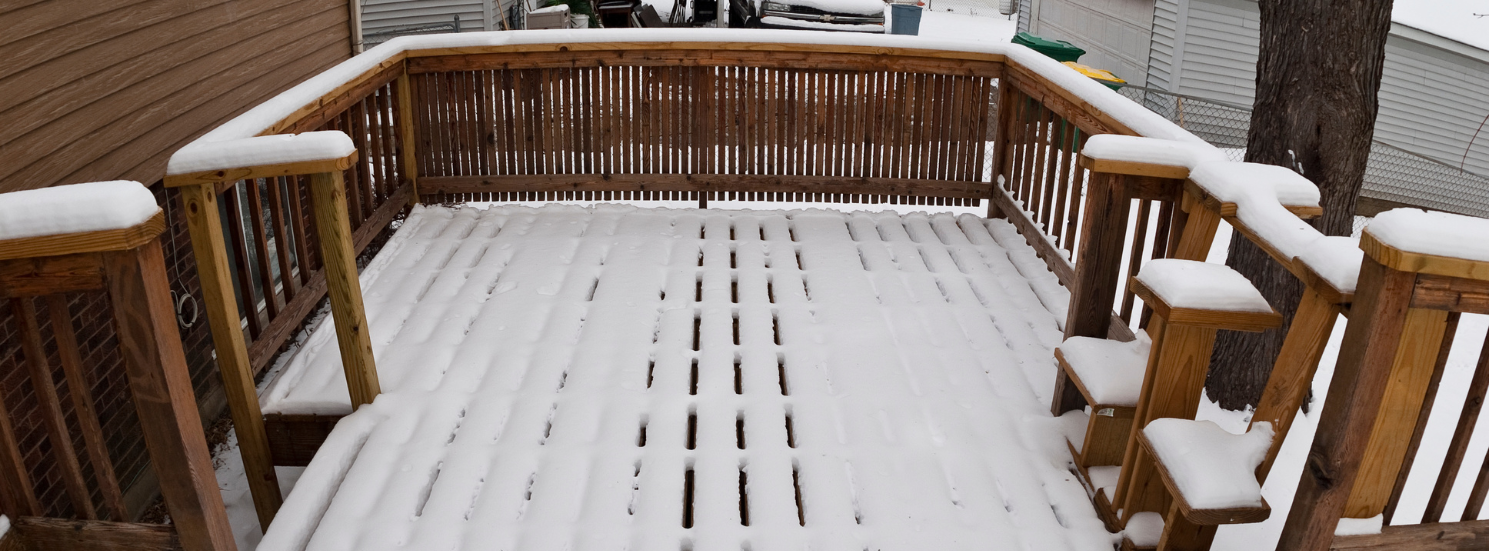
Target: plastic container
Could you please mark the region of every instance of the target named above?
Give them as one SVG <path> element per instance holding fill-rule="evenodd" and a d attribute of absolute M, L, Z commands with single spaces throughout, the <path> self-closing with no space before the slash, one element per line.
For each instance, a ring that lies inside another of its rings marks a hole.
<path fill-rule="evenodd" d="M 1026 46 L 1046 56 L 1061 62 L 1076 62 L 1086 51 L 1068 42 L 1061 40 L 1051 40 L 1024 32 L 1019 32 L 1012 38 L 1012 43 Z"/>
<path fill-rule="evenodd" d="M 590 20 L 589 15 L 583 14 L 571 14 L 571 22 L 572 28 L 581 29 L 586 29 L 590 27 L 589 22 Z"/>
<path fill-rule="evenodd" d="M 895 4 L 891 6 L 891 34 L 904 35 L 918 35 L 923 8 L 915 5 Z"/>
<path fill-rule="evenodd" d="M 1071 61 L 1065 61 L 1063 64 L 1074 69 L 1084 75 L 1103 84 L 1113 90 L 1120 90 L 1127 82 L 1106 70 L 1094 68 Z"/>

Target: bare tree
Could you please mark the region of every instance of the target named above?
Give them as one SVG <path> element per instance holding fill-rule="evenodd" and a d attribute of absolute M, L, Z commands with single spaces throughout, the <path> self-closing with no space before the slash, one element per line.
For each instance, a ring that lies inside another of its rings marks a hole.
<path fill-rule="evenodd" d="M 1255 97 L 1245 161 L 1290 167 L 1319 185 L 1324 215 L 1310 222 L 1326 235 L 1349 235 L 1369 153 L 1378 106 L 1377 99 L 1393 0 L 1259 0 L 1261 33 Z M 1279 351 L 1302 291 L 1299 281 L 1252 242 L 1237 234 L 1232 237 L 1227 264 L 1249 278 L 1288 321 L 1282 328 L 1263 333 L 1222 332 L 1217 342 L 1207 383 L 1208 395 L 1226 409 L 1239 409 L 1257 402 Z"/>

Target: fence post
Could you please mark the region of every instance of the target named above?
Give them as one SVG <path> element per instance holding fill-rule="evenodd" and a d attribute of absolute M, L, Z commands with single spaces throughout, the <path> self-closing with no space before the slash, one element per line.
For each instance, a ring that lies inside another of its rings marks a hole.
<path fill-rule="evenodd" d="M 1012 174 L 1008 172 L 1010 151 L 1012 144 L 1012 131 L 1014 123 L 1015 105 L 1017 94 L 1014 85 L 1005 77 L 999 84 L 999 95 L 992 161 L 992 182 L 990 183 L 991 193 L 996 195 L 1000 176 L 1006 184 Z M 1005 217 L 989 194 L 987 218 Z"/>
<path fill-rule="evenodd" d="M 223 551 L 236 549 L 204 437 L 171 301 L 163 255 L 158 239 L 150 241 L 134 249 L 104 254 L 105 275 L 118 333 L 118 340 L 130 387 L 154 469 L 159 473 L 162 492 L 184 549 L 191 551 Z"/>
<path fill-rule="evenodd" d="M 1330 548 L 1339 519 L 1344 512 L 1381 406 L 1406 326 L 1416 274 L 1389 268 L 1367 255 L 1363 262 L 1340 355 L 1304 472 L 1278 546 L 1279 551 L 1324 551 Z"/>
<path fill-rule="evenodd" d="M 1129 207 L 1126 186 L 1127 177 L 1117 174 L 1092 172 L 1089 180 L 1084 208 L 1085 218 L 1082 225 L 1080 245 L 1075 264 L 1075 283 L 1072 287 L 1064 338 L 1083 337 L 1106 338 L 1109 331 L 1125 239 Z M 1086 406 L 1083 397 L 1062 371 L 1058 371 L 1051 413 L 1057 416 Z"/>
<path fill-rule="evenodd" d="M 272 458 L 244 338 L 228 265 L 215 184 L 208 183 L 178 187 L 186 216 L 206 311 L 216 353 L 216 360 L 224 386 L 250 489 L 261 530 L 266 530 L 283 501 Z"/>
<path fill-rule="evenodd" d="M 351 235 L 343 172 L 320 172 L 310 175 L 310 188 L 316 228 L 319 235 L 326 280 L 344 370 L 353 409 L 372 402 L 381 391 L 371 347 Z"/>

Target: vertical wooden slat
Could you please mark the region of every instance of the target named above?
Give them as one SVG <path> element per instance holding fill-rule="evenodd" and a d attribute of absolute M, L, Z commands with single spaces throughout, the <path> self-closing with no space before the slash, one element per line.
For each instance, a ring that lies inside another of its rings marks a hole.
<path fill-rule="evenodd" d="M 291 235 L 285 219 L 285 207 L 283 198 L 284 182 L 288 177 L 266 179 L 270 189 L 269 198 L 271 221 L 276 238 L 276 255 L 281 275 L 281 281 L 286 303 L 293 299 L 298 289 L 297 281 L 293 274 L 293 268 L 290 249 L 298 236 Z"/>
<path fill-rule="evenodd" d="M 0 400 L 0 508 L 6 515 L 17 516 L 36 516 L 42 514 L 42 508 L 35 495 L 33 483 L 18 444 L 9 413 L 5 405 L 4 400 Z M 8 389 L 0 388 L 0 395 L 8 395 Z"/>
<path fill-rule="evenodd" d="M 409 76 L 405 73 L 398 77 L 395 92 L 396 108 L 394 112 L 396 124 L 394 136 L 397 143 L 397 153 L 402 173 L 402 179 L 406 179 L 412 187 L 409 200 L 411 205 L 420 203 L 420 193 L 418 187 L 419 168 L 415 123 L 414 111 L 417 99 L 413 94 Z M 308 266 L 301 264 L 302 273 L 308 270 Z M 298 208 L 293 208 L 297 219 L 299 219 Z"/>
<path fill-rule="evenodd" d="M 226 199 L 224 204 L 231 219 L 224 224 L 228 230 L 230 244 L 237 267 L 236 273 L 245 315 L 251 338 L 257 338 L 261 331 L 254 285 L 251 276 L 251 268 L 247 257 L 245 237 L 243 232 L 241 202 L 239 198 L 239 186 L 245 185 L 245 181 L 240 181 L 237 185 L 223 193 Z"/>
<path fill-rule="evenodd" d="M 82 435 L 86 452 L 105 507 L 114 521 L 123 522 L 129 518 L 100 423 L 94 405 L 92 381 L 85 374 L 67 300 L 60 294 L 46 295 L 49 318 L 72 404 Z"/>
<path fill-rule="evenodd" d="M 278 316 L 280 307 L 274 279 L 263 216 L 263 200 L 258 179 L 244 181 L 240 184 L 246 188 L 251 225 L 248 229 L 252 234 L 256 254 L 255 259 L 268 317 L 271 321 Z"/>
<path fill-rule="evenodd" d="M 1064 247 L 1073 254 L 1077 245 L 1076 239 L 1081 236 L 1076 232 L 1081 219 L 1084 203 L 1079 198 L 1083 190 L 1088 189 L 1086 173 L 1085 169 L 1077 164 L 1073 167 L 1074 173 L 1071 180 L 1071 198 L 1069 211 L 1066 222 L 1066 234 L 1069 238 L 1065 240 Z M 1077 128 L 1075 131 L 1078 144 L 1075 150 L 1083 149 L 1087 136 Z"/>
<path fill-rule="evenodd" d="M 1130 250 L 1128 268 L 1126 273 L 1130 276 L 1140 273 L 1142 258 L 1147 239 L 1147 230 L 1151 201 L 1145 200 L 1140 200 L 1138 210 L 1136 214 L 1136 228 Z M 1131 286 L 1132 277 L 1129 277 L 1123 284 L 1123 298 L 1119 313 L 1121 319 L 1125 322 L 1131 322 L 1135 294 Z"/>
<path fill-rule="evenodd" d="M 12 312 L 16 320 L 17 334 L 21 343 L 38 407 L 52 450 L 53 458 L 76 515 L 91 520 L 97 517 L 65 419 L 58 396 L 51 366 L 44 349 L 34 302 L 31 297 L 17 297 L 10 300 Z"/>

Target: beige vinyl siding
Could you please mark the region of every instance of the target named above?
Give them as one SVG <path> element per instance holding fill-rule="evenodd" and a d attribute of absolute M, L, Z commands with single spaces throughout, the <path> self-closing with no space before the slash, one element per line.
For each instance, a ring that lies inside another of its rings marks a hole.
<path fill-rule="evenodd" d="M 1394 35 L 1387 40 L 1386 59 L 1379 96 L 1380 108 L 1376 124 L 1376 138 L 1410 151 L 1458 166 L 1474 133 L 1489 111 L 1489 63 L 1428 46 Z M 1481 133 L 1469 152 L 1466 169 L 1489 175 L 1489 136 Z"/>
<path fill-rule="evenodd" d="M 1146 82 L 1149 46 L 1152 41 L 1149 28 L 1153 17 L 1153 0 L 1038 0 L 1034 10 L 1023 10 L 1020 15 L 1032 11 L 1030 23 L 1032 33 L 1043 37 L 1067 41 L 1088 51 L 1080 60 L 1082 64 L 1108 70 L 1127 81 L 1140 85 Z"/>
<path fill-rule="evenodd" d="M 459 15 L 462 32 L 502 29 L 501 14 L 493 10 L 498 0 L 361 0 L 363 29 L 364 35 L 401 28 L 451 23 L 455 15 Z M 517 0 L 505 0 L 501 5 L 509 6 Z M 537 4 L 543 0 L 531 0 Z"/>

